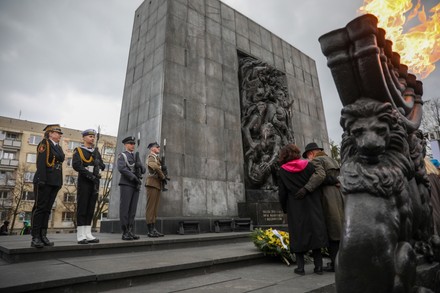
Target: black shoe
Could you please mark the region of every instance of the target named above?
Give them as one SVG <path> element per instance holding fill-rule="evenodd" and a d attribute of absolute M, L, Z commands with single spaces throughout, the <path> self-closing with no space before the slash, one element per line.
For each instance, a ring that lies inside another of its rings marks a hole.
<path fill-rule="evenodd" d="M 85 239 L 78 241 L 78 244 L 87 244 L 90 242 L 86 239 Z"/>
<path fill-rule="evenodd" d="M 122 236 L 122 240 L 133 240 L 133 237 L 127 232 L 125 232 Z"/>
<path fill-rule="evenodd" d="M 157 238 L 160 236 L 155 233 L 151 232 L 150 231 L 147 235 L 148 237 Z"/>
<path fill-rule="evenodd" d="M 152 233 L 158 236 L 155 237 L 162 237 L 165 235 L 156 230 L 156 228 L 153 228 L 153 229 Z"/>
<path fill-rule="evenodd" d="M 47 229 L 41 229 L 41 241 L 43 242 L 44 246 L 54 246 L 54 242 L 52 242 L 46 237 L 47 233 Z"/>
<path fill-rule="evenodd" d="M 95 239 L 87 240 L 88 243 L 99 243 L 100 242 L 98 238 L 93 238 Z"/>
<path fill-rule="evenodd" d="M 295 274 L 301 275 L 305 275 L 305 271 L 304 268 L 295 268 L 294 271 Z"/>
<path fill-rule="evenodd" d="M 44 243 L 42 242 L 40 237 L 33 237 L 31 243 L 31 247 L 38 248 L 42 248 L 44 247 Z"/>
<path fill-rule="evenodd" d="M 324 274 L 323 273 L 323 269 L 322 266 L 319 266 L 314 268 L 314 273 L 320 275 Z"/>
<path fill-rule="evenodd" d="M 133 239 L 134 240 L 139 240 L 140 238 L 141 237 L 137 235 L 130 231 L 129 234 Z"/>

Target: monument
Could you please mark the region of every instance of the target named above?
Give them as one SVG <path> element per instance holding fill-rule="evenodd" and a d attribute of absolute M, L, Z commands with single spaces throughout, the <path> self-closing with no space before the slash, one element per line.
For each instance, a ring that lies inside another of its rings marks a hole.
<path fill-rule="evenodd" d="M 439 264 L 434 262 L 439 248 L 439 237 L 434 234 L 430 201 L 430 188 L 424 165 L 425 145 L 422 133 L 418 130 L 422 115 L 422 85 L 404 64 L 400 64 L 400 55 L 392 50 L 392 42 L 386 39 L 385 31 L 377 27 L 377 18 L 369 13 L 355 19 L 342 28 L 328 33 L 320 37 L 322 51 L 327 58 L 343 107 L 341 115 L 341 125 L 344 131 L 341 152 L 342 165 L 340 174 L 342 191 L 345 196 L 345 221 L 336 266 L 336 289 L 338 293 L 351 292 L 431 292 L 439 289 Z"/>
<path fill-rule="evenodd" d="M 127 136 L 141 134 L 139 149 L 143 161 L 147 153 L 146 145 L 152 141 L 167 142 L 166 157 L 169 173 L 168 191 L 162 193 L 158 222 L 159 228 L 166 233 L 176 233 L 180 220 L 198 220 L 202 231 L 212 231 L 212 222 L 216 219 L 250 217 L 258 225 L 283 224 L 283 219 L 273 178 L 277 151 L 281 145 L 293 141 L 301 147 L 312 140 L 329 149 L 327 132 L 315 61 L 274 34 L 218 0 L 161 1 L 157 0 L 145 0 L 135 13 L 119 127 L 117 153 L 122 150 L 121 139 Z M 119 173 L 115 171 L 112 183 L 108 219 L 102 223 L 102 231 L 119 232 Z M 136 233 L 145 233 L 145 187 L 142 187 L 136 217 Z"/>

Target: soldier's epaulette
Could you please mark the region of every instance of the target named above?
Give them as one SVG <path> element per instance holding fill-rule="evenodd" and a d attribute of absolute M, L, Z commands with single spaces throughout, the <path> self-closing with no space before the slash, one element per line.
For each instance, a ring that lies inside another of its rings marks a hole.
<path fill-rule="evenodd" d="M 44 153 L 45 152 L 47 147 L 47 143 L 46 139 L 43 139 L 39 144 L 37 147 L 37 151 L 40 153 Z"/>

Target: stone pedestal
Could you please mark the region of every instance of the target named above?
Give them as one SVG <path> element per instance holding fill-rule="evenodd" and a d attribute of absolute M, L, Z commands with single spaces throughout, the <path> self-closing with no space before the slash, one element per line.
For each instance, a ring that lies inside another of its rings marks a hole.
<path fill-rule="evenodd" d="M 238 203 L 238 211 L 240 217 L 247 217 L 252 219 L 254 226 L 259 227 L 277 227 L 287 225 L 287 220 L 286 216 L 281 209 L 280 204 L 278 198 L 278 191 L 256 190 L 246 190 L 246 202 Z"/>
<path fill-rule="evenodd" d="M 122 138 L 141 132 L 140 158 L 145 161 L 148 150 L 146 146 L 149 142 L 167 140 L 166 159 L 171 180 L 168 185 L 169 192 L 162 193 L 158 215 L 166 224 L 168 219 L 202 218 L 209 219 L 238 217 L 238 203 L 246 203 L 260 223 L 281 223 L 279 211 L 276 200 L 259 202 L 251 197 L 249 203 L 245 197 L 244 168 L 239 80 L 239 54 L 244 54 L 262 61 L 284 73 L 288 95 L 293 99 L 291 126 L 295 135 L 296 143 L 301 146 L 313 140 L 328 149 L 328 139 L 315 62 L 310 58 L 274 34 L 218 0 L 202 1 L 147 0 L 136 10 L 134 22 L 119 124 L 117 154 L 123 150 Z M 102 225 L 102 231 L 118 227 L 120 195 L 118 184 L 121 175 L 115 170 L 112 182 L 107 224 Z M 146 201 L 145 187 L 142 187 L 136 214 L 136 221 L 144 221 Z M 168 230 L 175 231 L 174 223 Z"/>

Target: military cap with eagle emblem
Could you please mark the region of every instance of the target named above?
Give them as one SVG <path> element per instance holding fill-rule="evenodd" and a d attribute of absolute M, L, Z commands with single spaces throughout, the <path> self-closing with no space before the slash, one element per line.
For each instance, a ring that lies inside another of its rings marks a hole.
<path fill-rule="evenodd" d="M 82 133 L 83 138 L 85 136 L 92 135 L 96 135 L 96 131 L 93 129 L 86 129 L 88 130 L 84 130 Z"/>
<path fill-rule="evenodd" d="M 63 133 L 59 124 L 50 124 L 46 126 L 43 130 L 43 131 L 48 132 L 57 132 L 61 134 L 63 134 Z"/>
<path fill-rule="evenodd" d="M 135 144 L 135 138 L 134 136 L 131 136 L 124 138 L 122 141 L 123 144 Z"/>

